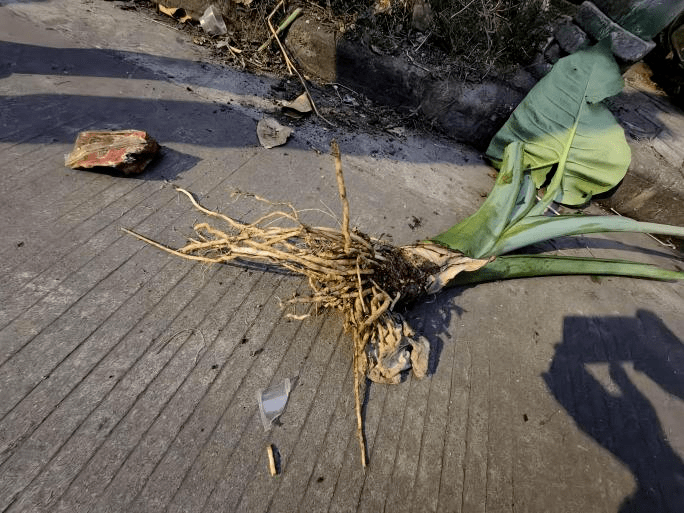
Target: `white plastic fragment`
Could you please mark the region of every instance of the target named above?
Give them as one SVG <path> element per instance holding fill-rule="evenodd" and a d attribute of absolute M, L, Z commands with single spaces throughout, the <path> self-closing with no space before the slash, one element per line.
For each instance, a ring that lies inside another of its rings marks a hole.
<path fill-rule="evenodd" d="M 261 418 L 265 431 L 269 431 L 274 420 L 280 416 L 284 410 L 288 400 L 291 389 L 291 381 L 286 377 L 281 383 L 264 390 L 258 390 L 257 395 Z"/>
<path fill-rule="evenodd" d="M 203 15 L 200 19 L 200 25 L 205 32 L 210 35 L 223 35 L 227 33 L 227 28 L 220 11 L 216 6 L 212 4 L 205 10 Z"/>

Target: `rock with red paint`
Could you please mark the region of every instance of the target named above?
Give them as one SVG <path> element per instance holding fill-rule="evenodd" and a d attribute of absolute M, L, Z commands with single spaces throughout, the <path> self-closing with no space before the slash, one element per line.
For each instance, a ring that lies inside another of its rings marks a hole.
<path fill-rule="evenodd" d="M 146 131 L 136 130 L 122 130 L 120 131 L 87 131 L 79 133 L 72 151 L 65 159 L 66 166 L 75 169 L 107 168 L 119 171 L 125 175 L 140 174 L 155 157 L 161 147 Z"/>

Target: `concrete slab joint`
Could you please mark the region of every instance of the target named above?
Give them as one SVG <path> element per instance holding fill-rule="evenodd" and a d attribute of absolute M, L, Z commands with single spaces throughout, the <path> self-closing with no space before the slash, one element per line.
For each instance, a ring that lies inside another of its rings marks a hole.
<path fill-rule="evenodd" d="M 616 57 L 628 62 L 635 62 L 641 59 L 655 47 L 655 43 L 651 41 L 646 41 L 625 29 L 612 20 L 590 1 L 584 1 L 575 15 L 575 22 L 590 36 L 596 40 L 610 38 L 613 52 Z"/>

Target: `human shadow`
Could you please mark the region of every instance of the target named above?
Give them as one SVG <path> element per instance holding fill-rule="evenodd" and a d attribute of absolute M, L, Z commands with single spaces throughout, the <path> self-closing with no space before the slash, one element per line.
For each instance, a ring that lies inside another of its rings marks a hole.
<path fill-rule="evenodd" d="M 241 72 L 235 69 L 190 61 L 186 59 L 162 56 L 145 53 L 101 48 L 61 48 L 0 40 L 0 79 L 13 74 L 36 75 L 55 75 L 91 77 L 139 79 L 163 81 L 170 81 L 178 76 L 191 85 L 203 86 L 209 83 L 213 86 L 230 84 L 230 91 L 239 94 L 254 94 L 253 85 L 243 80 L 225 80 L 243 76 Z"/>
<path fill-rule="evenodd" d="M 628 466 L 637 483 L 637 490 L 621 503 L 620 513 L 637 512 L 680 512 L 684 504 L 684 462 L 669 443 L 654 407 L 630 379 L 625 369 L 625 363 L 633 363 L 634 369 L 643 373 L 672 396 L 684 400 L 684 345 L 654 313 L 640 309 L 634 317 L 569 317 L 564 320 L 563 340 L 556 348 L 556 352 L 548 372 L 543 377 L 551 392 L 572 417 L 579 427 Z M 607 364 L 612 384 L 618 391 L 606 389 L 588 369 L 588 364 Z"/>
<path fill-rule="evenodd" d="M 205 65 L 183 60 L 138 53 L 102 49 L 56 48 L 4 41 L 0 41 L 0 78 L 12 76 L 44 76 L 59 89 L 58 84 L 70 83 L 69 93 L 47 92 L 12 91 L 2 97 L 2 108 L 0 112 L 0 140 L 4 142 L 28 142 L 42 144 L 73 142 L 77 132 L 88 129 L 115 130 L 132 128 L 145 130 L 162 143 L 175 142 L 212 147 L 248 147 L 258 145 L 255 129 L 256 123 L 250 116 L 234 109 L 226 102 L 217 103 L 201 99 L 173 100 L 154 93 L 157 83 L 171 81 L 175 72 L 182 74 L 183 83 L 204 86 L 210 80 L 211 86 L 237 94 L 254 94 L 244 80 L 230 80 L 239 72 L 227 69 L 205 69 Z M 91 90 L 88 85 L 78 86 L 85 77 L 132 79 L 142 81 L 153 97 L 109 96 Z"/>

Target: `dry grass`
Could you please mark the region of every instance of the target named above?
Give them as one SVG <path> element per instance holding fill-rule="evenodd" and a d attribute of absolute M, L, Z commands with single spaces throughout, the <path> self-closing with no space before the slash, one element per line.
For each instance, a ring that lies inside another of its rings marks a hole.
<path fill-rule="evenodd" d="M 531 60 L 549 35 L 549 23 L 563 11 L 558 7 L 565 0 L 429 0 L 433 15 L 427 41 L 420 46 L 426 55 L 436 51 L 444 53 L 456 59 L 477 75 L 494 67 L 505 67 L 512 64 L 525 64 Z M 279 0 L 254 0 L 248 8 L 229 8 L 228 24 L 235 45 L 246 52 L 241 55 L 232 55 L 232 59 L 240 66 L 264 70 L 272 68 L 279 59 L 271 52 L 256 52 L 257 47 L 271 35 L 266 19 L 272 14 L 274 24 L 279 23 L 297 6 L 318 20 L 339 27 L 355 27 L 352 33 L 365 40 L 389 38 L 399 45 L 412 39 L 417 34 L 411 28 L 412 11 L 415 0 L 392 0 L 390 9 L 385 12 L 375 12 L 376 0 L 289 0 L 278 7 Z"/>
<path fill-rule="evenodd" d="M 505 67 L 516 64 L 526 64 L 532 59 L 550 34 L 550 23 L 563 12 L 564 0 L 429 0 L 433 16 L 431 25 L 427 32 L 428 40 L 420 46 L 426 52 L 436 48 L 459 61 L 469 69 L 474 70 L 476 75 L 493 67 Z M 343 12 L 341 6 L 336 7 L 339 12 L 350 13 L 349 3 L 353 4 L 362 32 L 375 30 L 399 40 L 411 37 L 411 24 L 413 5 L 418 0 L 391 0 L 391 11 L 376 15 L 371 7 L 377 2 L 341 2 L 347 4 Z M 333 13 L 338 2 L 332 1 Z"/>
<path fill-rule="evenodd" d="M 434 32 L 439 45 L 450 54 L 457 55 L 470 64 L 479 64 L 483 66 L 503 65 L 529 62 L 539 49 L 540 44 L 548 35 L 548 25 L 552 18 L 552 14 L 548 0 L 430 0 L 434 13 Z"/>

